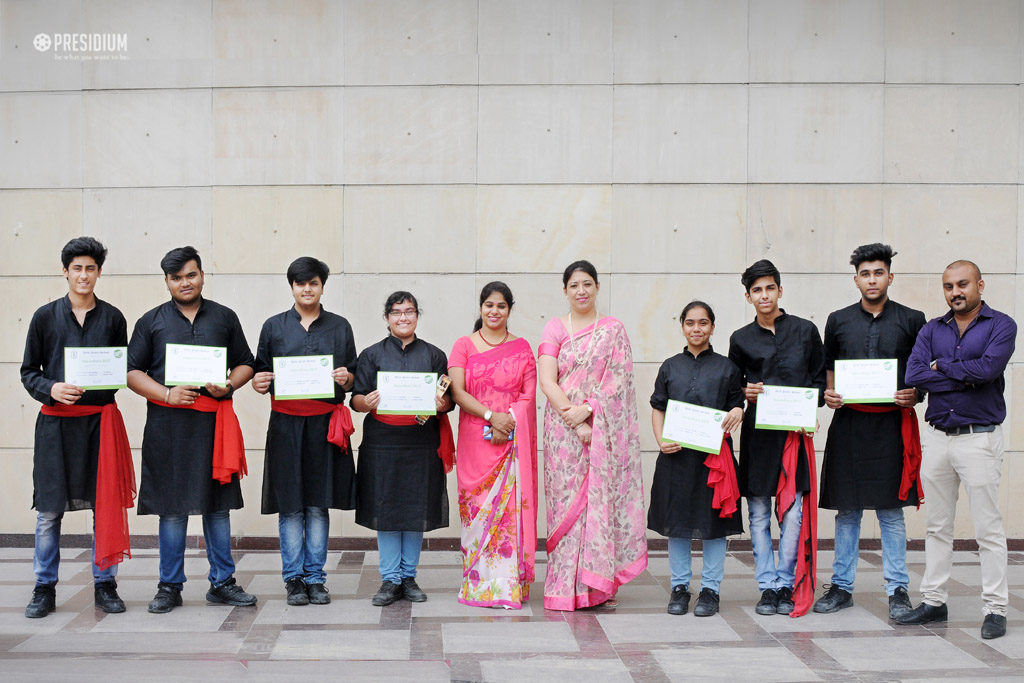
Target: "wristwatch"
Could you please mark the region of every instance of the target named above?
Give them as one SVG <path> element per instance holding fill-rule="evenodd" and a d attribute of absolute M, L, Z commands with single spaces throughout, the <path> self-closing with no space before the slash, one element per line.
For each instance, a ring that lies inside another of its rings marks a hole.
<path fill-rule="evenodd" d="M 588 413 L 592 414 L 593 413 L 593 409 L 589 402 L 584 400 L 583 405 L 585 406 L 588 411 Z"/>
<path fill-rule="evenodd" d="M 484 417 L 485 421 L 490 422 L 493 412 L 490 409 L 486 410 L 483 417 Z"/>

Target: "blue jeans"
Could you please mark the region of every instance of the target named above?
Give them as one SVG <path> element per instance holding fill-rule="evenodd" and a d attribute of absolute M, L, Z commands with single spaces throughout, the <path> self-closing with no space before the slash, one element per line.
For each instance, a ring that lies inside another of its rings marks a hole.
<path fill-rule="evenodd" d="M 159 581 L 181 589 L 186 580 L 184 569 L 184 556 L 186 543 L 188 519 L 188 515 L 162 515 L 159 520 Z M 225 510 L 202 515 L 204 536 L 207 556 L 210 566 L 209 580 L 211 584 L 218 587 L 225 584 L 232 578 L 235 568 L 230 548 L 231 542 L 230 520 L 229 511 Z"/>
<path fill-rule="evenodd" d="M 282 575 L 285 582 L 297 578 L 303 579 L 306 584 L 325 584 L 325 569 L 329 532 L 329 514 L 326 507 L 307 507 L 300 511 L 286 514 L 279 514 L 279 529 L 282 564 Z"/>
<path fill-rule="evenodd" d="M 377 538 L 379 557 L 379 569 L 382 580 L 400 584 L 404 578 L 416 578 L 423 536 L 423 532 L 405 531 L 377 531 Z"/>
<path fill-rule="evenodd" d="M 906 533 L 903 508 L 874 510 L 880 525 L 882 551 L 883 573 L 886 583 L 886 593 L 891 596 L 899 586 L 907 590 L 909 578 L 906 562 Z M 853 592 L 857 566 L 862 510 L 837 511 L 835 521 L 835 555 L 833 566 L 832 584 L 849 592 Z"/>
<path fill-rule="evenodd" d="M 755 576 L 760 590 L 794 587 L 797 554 L 802 520 L 802 493 L 798 492 L 790 509 L 784 514 L 781 526 L 777 564 L 772 544 L 771 531 L 772 497 L 748 497 L 749 528 L 755 562 Z"/>
<path fill-rule="evenodd" d="M 724 574 L 724 566 L 728 540 L 724 537 L 715 539 L 703 539 L 703 562 L 701 578 L 701 587 L 710 589 L 718 593 Z M 688 586 L 692 577 L 691 538 L 670 538 L 668 542 L 669 563 L 671 575 L 671 584 L 673 588 L 680 585 Z"/>
<path fill-rule="evenodd" d="M 37 515 L 33 561 L 33 567 L 36 577 L 36 586 L 47 585 L 55 585 L 58 581 L 58 571 L 60 559 L 60 549 L 59 545 L 62 519 L 65 512 L 48 512 L 40 511 Z M 101 570 L 95 563 L 95 537 L 93 541 L 92 568 L 95 584 L 115 580 L 118 564 L 112 564 L 107 570 Z"/>

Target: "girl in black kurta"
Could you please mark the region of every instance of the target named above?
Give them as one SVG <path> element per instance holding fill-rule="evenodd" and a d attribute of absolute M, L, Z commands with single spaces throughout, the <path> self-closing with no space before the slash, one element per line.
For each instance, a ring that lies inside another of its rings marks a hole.
<path fill-rule="evenodd" d="M 737 428 L 742 418 L 743 394 L 739 369 L 725 357 L 714 352 L 709 343 L 714 330 L 714 313 L 707 304 L 695 300 L 684 308 L 680 318 L 687 345 L 683 352 L 668 359 L 661 365 L 651 399 L 653 427 L 661 448 L 655 471 L 648 517 L 648 528 L 668 537 L 672 592 L 667 611 L 672 614 L 686 614 L 690 596 L 688 586 L 691 576 L 690 540 L 694 538 L 703 538 L 702 589 L 695 612 L 695 616 L 710 616 L 718 611 L 719 588 L 724 572 L 726 536 L 743 533 L 740 508 L 723 518 L 720 510 L 713 508 L 714 489 L 709 484 L 710 471 L 705 462 L 707 454 L 661 439 L 669 399 L 725 411 L 729 414 L 723 420 L 723 431 L 728 432 Z M 727 466 L 735 473 L 735 461 L 727 457 Z M 732 439 L 726 436 L 725 441 L 732 451 Z"/>

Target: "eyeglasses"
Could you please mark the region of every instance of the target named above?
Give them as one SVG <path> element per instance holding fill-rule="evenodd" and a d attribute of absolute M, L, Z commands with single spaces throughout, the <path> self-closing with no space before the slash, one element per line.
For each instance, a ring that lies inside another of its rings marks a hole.
<path fill-rule="evenodd" d="M 414 319 L 418 316 L 418 312 L 414 309 L 410 309 L 406 310 L 392 310 L 388 312 L 388 317 L 395 319 L 400 319 L 404 317 L 408 319 Z"/>

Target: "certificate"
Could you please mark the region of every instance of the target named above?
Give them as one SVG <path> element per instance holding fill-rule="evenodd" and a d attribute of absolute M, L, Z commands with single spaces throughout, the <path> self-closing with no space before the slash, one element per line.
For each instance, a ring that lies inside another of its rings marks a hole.
<path fill-rule="evenodd" d="M 300 399 L 335 398 L 335 383 L 333 377 L 333 355 L 322 355 L 318 356 L 273 357 L 274 389 L 274 398 L 281 400 Z"/>
<path fill-rule="evenodd" d="M 755 418 L 755 427 L 762 429 L 792 431 L 803 429 L 810 433 L 816 430 L 816 417 L 819 390 L 815 388 L 764 385 L 762 393 L 757 396 Z"/>
<path fill-rule="evenodd" d="M 376 411 L 381 414 L 404 415 L 436 415 L 435 397 L 438 373 L 427 372 L 377 372 L 377 389 L 381 396 Z"/>
<path fill-rule="evenodd" d="M 897 359 L 860 359 L 856 360 L 835 360 L 835 391 L 842 396 L 844 403 L 892 403 L 897 389 L 897 377 L 898 363 Z"/>
<path fill-rule="evenodd" d="M 226 385 L 227 368 L 226 347 L 174 344 L 166 343 L 164 384 L 169 386 L 182 385 L 202 386 L 208 383 L 221 386 Z"/>
<path fill-rule="evenodd" d="M 65 347 L 64 354 L 65 382 L 86 389 L 118 389 L 126 387 L 127 361 L 127 347 Z"/>
<path fill-rule="evenodd" d="M 707 453 L 718 454 L 723 440 L 722 422 L 727 413 L 723 411 L 669 399 L 666 409 L 662 440 L 674 442 L 691 449 Z"/>

